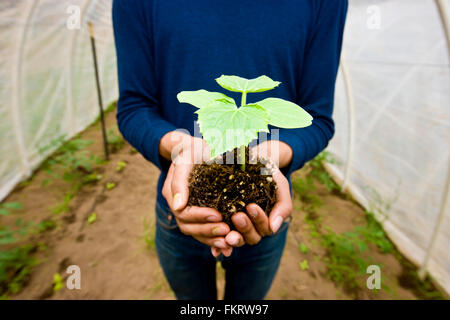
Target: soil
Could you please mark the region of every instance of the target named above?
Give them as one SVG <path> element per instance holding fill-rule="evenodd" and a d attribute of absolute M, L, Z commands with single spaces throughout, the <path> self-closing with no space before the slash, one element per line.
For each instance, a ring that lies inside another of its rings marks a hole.
<path fill-rule="evenodd" d="M 39 246 L 34 256 L 39 260 L 27 282 L 19 293 L 9 299 L 174 299 L 174 295 L 162 273 L 154 246 L 155 215 L 154 210 L 158 170 L 127 144 L 112 155 L 109 162 L 100 168 L 103 177 L 99 182 L 83 187 L 72 200 L 68 212 L 56 215 L 51 212 L 51 208 L 60 203 L 69 187 L 64 181 L 56 181 L 44 187 L 42 183 L 49 176 L 43 171 L 37 171 L 32 180 L 20 185 L 5 201 L 17 201 L 22 203 L 23 209 L 17 214 L 26 221 L 39 222 L 48 219 L 55 220 L 56 227 L 45 232 L 34 235 L 29 240 Z M 293 217 L 280 267 L 267 297 L 271 299 L 417 299 L 415 292 L 407 286 L 403 287 L 400 279 L 404 273 L 404 267 L 394 254 L 381 254 L 372 247 L 369 252 L 377 264 L 382 265 L 383 281 L 391 290 L 382 289 L 376 292 L 368 289 L 355 296 L 348 293 L 327 278 L 325 261 L 326 251 L 312 235 L 304 219 L 307 213 L 303 209 L 299 197 L 295 195 Z M 327 191 L 326 187 L 318 186 L 314 192 L 324 204 L 317 210 L 317 218 L 323 226 L 335 232 L 346 232 L 364 223 L 364 210 L 355 203 Z M 81 290 L 62 289 L 53 293 L 52 286 L 54 274 L 58 273 L 67 278 L 66 267 L 73 263 L 81 268 Z M 95 142 L 88 150 L 97 155 L 102 155 L 101 127 L 97 124 L 84 132 L 81 137 Z M 224 271 L 218 263 L 217 273 L 219 297 L 223 296 L 225 279 Z M 113 112 L 106 115 L 107 129 L 115 125 L 115 116 Z M 91 224 L 86 223 L 91 212 L 97 213 L 97 220 Z M 116 171 L 118 161 L 124 161 L 128 165 L 120 172 Z M 309 268 L 303 271 L 299 266 L 299 262 L 308 260 Z M 302 253 L 298 247 L 303 243 L 308 247 L 308 253 Z M 105 187 L 108 182 L 113 182 L 117 185 L 110 190 Z M 294 173 L 293 179 L 298 178 L 302 171 Z M 365 283 L 367 277 L 361 277 L 361 283 Z"/>
<path fill-rule="evenodd" d="M 245 212 L 245 206 L 250 203 L 257 203 L 268 215 L 276 202 L 276 185 L 272 178 L 264 160 L 259 160 L 254 164 L 249 164 L 249 151 L 246 147 L 246 167 L 244 172 L 241 168 L 241 165 L 237 163 L 231 164 L 226 164 L 226 156 L 221 157 L 220 164 L 215 162 L 195 165 L 191 174 L 189 181 L 190 196 L 187 205 L 213 208 L 219 211 L 222 215 L 224 221 L 233 229 L 235 229 L 231 221 L 231 216 L 237 212 Z M 235 148 L 233 159 L 238 159 L 238 150 Z"/>

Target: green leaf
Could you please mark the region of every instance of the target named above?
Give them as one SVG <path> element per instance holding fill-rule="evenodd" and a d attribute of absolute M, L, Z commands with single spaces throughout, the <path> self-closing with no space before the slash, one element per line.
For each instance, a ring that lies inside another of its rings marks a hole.
<path fill-rule="evenodd" d="M 308 251 L 308 247 L 303 243 L 301 243 L 299 247 L 300 252 L 306 254 Z"/>
<path fill-rule="evenodd" d="M 216 92 L 210 92 L 202 89 L 195 91 L 183 91 L 177 94 L 177 98 L 180 103 L 187 103 L 192 105 L 198 108 L 202 108 L 207 106 L 216 100 L 220 99 L 224 99 L 232 103 L 235 103 L 234 99 L 229 97 L 224 94 Z"/>
<path fill-rule="evenodd" d="M 8 209 L 18 210 L 22 209 L 23 206 L 22 205 L 20 202 L 7 202 L 3 204 L 4 207 Z"/>
<path fill-rule="evenodd" d="M 55 292 L 63 288 L 63 278 L 59 273 L 55 273 L 53 279 L 53 291 Z"/>
<path fill-rule="evenodd" d="M 89 225 L 94 223 L 97 219 L 97 215 L 94 211 L 94 213 L 91 213 L 88 218 L 88 220 L 87 220 Z"/>
<path fill-rule="evenodd" d="M 264 75 L 254 79 L 247 79 L 237 76 L 229 76 L 223 75 L 216 79 L 217 83 L 224 88 L 230 91 L 236 92 L 249 93 L 261 92 L 270 90 L 278 86 L 282 82 L 275 81 Z"/>
<path fill-rule="evenodd" d="M 301 107 L 294 103 L 289 101 L 278 98 L 268 98 L 261 101 L 254 103 L 264 108 L 267 112 L 269 116 L 269 124 L 281 128 L 301 128 L 306 127 L 312 124 L 313 117 Z"/>
<path fill-rule="evenodd" d="M 235 148 L 245 145 L 245 146 L 258 137 L 258 132 L 269 132 L 268 127 L 268 117 L 267 113 L 262 107 L 253 104 L 237 108 L 236 104 L 225 100 L 217 100 L 206 107 L 197 110 L 199 127 L 204 139 L 211 149 L 211 159 L 227 151 L 231 151 Z"/>
<path fill-rule="evenodd" d="M 117 172 L 121 172 L 127 165 L 127 163 L 123 161 L 119 161 L 117 164 L 116 169 Z"/>
<path fill-rule="evenodd" d="M 309 265 L 307 260 L 303 260 L 299 265 L 300 265 L 301 270 L 307 270 L 309 269 Z"/>
<path fill-rule="evenodd" d="M 109 190 L 110 190 L 116 187 L 116 184 L 113 182 L 108 182 L 106 185 L 106 189 Z"/>
<path fill-rule="evenodd" d="M 4 215 L 5 216 L 10 214 L 11 213 L 7 210 L 3 208 L 0 208 L 0 215 Z"/>

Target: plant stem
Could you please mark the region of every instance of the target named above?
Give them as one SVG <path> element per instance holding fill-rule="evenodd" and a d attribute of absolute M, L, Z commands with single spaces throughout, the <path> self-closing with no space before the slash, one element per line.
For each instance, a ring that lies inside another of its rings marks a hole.
<path fill-rule="evenodd" d="M 241 145 L 243 146 L 240 146 L 240 151 L 241 167 L 242 171 L 245 171 L 245 145 Z"/>
<path fill-rule="evenodd" d="M 241 103 L 241 107 L 245 105 L 246 103 L 246 98 L 247 92 L 242 92 Z"/>
<path fill-rule="evenodd" d="M 245 171 L 245 145 L 241 145 L 243 146 L 240 146 L 240 153 L 241 167 L 242 171 Z M 241 107 L 245 105 L 246 105 L 246 98 L 247 92 L 242 92 L 241 103 Z"/>

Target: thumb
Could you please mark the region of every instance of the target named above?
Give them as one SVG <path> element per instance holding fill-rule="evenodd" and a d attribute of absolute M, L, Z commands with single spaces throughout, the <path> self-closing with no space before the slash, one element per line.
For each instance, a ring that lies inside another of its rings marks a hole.
<path fill-rule="evenodd" d="M 189 196 L 188 181 L 190 173 L 192 169 L 192 165 L 186 164 L 181 163 L 176 165 L 174 171 L 171 187 L 173 196 L 173 209 L 177 211 L 183 210 L 186 206 L 188 201 Z"/>
<path fill-rule="evenodd" d="M 278 168 L 275 168 L 272 176 L 277 185 L 277 202 L 271 212 L 269 218 L 269 222 L 270 228 L 275 234 L 279 229 L 284 220 L 290 216 L 292 211 L 292 200 L 290 194 L 289 184 L 287 180 Z"/>
<path fill-rule="evenodd" d="M 284 221 L 290 214 L 290 208 L 280 203 L 277 203 L 272 210 L 269 217 L 269 222 L 270 228 L 273 233 L 277 232 Z"/>

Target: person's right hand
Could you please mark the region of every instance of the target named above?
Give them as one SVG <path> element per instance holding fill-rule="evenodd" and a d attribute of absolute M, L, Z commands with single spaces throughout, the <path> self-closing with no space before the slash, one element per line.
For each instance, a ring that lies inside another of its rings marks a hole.
<path fill-rule="evenodd" d="M 222 215 L 216 210 L 205 207 L 187 206 L 189 196 L 188 179 L 193 167 L 194 163 L 200 163 L 209 159 L 209 148 L 203 139 L 193 137 L 183 133 L 174 131 L 168 133 L 161 139 L 160 148 L 160 153 L 167 158 L 168 149 L 170 150 L 172 162 L 162 189 L 162 194 L 167 201 L 169 206 L 174 214 L 179 228 L 181 232 L 192 237 L 201 242 L 210 246 L 212 254 L 216 257 L 221 253 L 227 256 L 231 255 L 232 248 L 225 240 L 225 236 L 230 232 L 230 228 L 226 223 L 222 222 Z"/>

